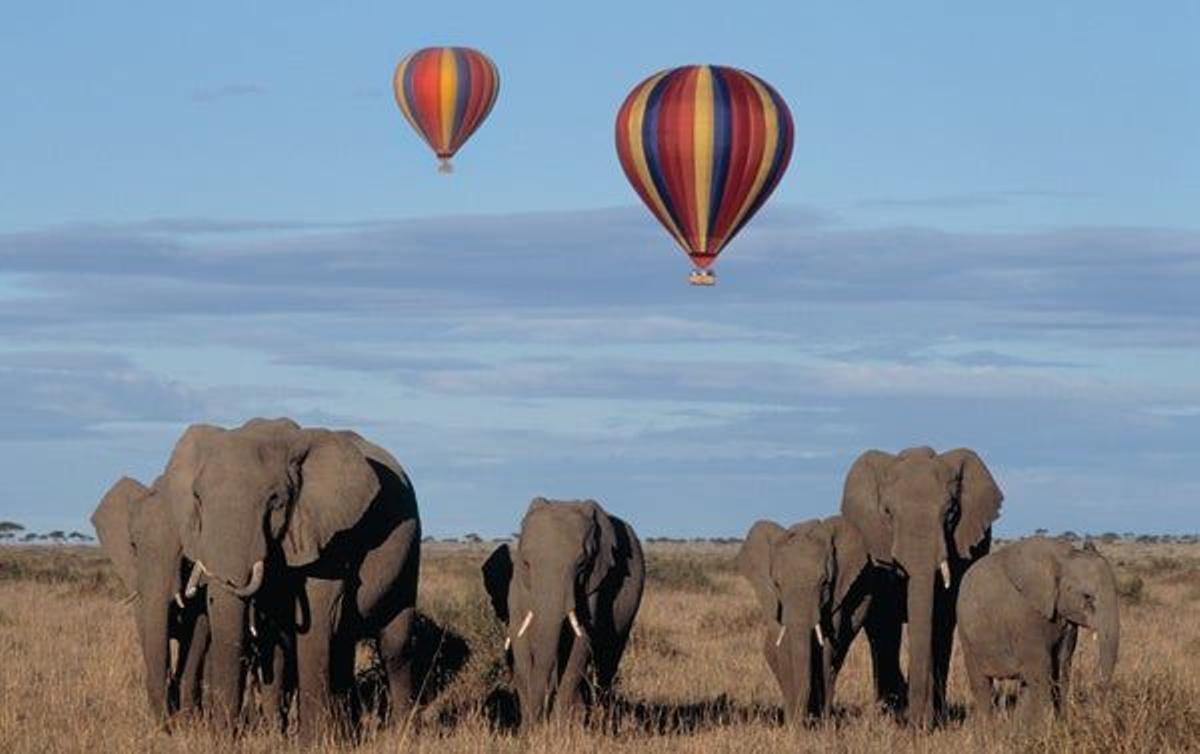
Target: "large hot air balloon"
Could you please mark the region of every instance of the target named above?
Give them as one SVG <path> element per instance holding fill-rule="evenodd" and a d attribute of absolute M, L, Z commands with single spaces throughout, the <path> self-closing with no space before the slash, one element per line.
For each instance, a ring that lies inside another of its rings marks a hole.
<path fill-rule="evenodd" d="M 786 103 L 771 86 L 747 72 L 723 66 L 693 65 L 662 71 L 646 79 L 630 92 L 616 118 L 616 149 L 625 174 L 645 204 L 690 257 L 696 267 L 688 279 L 695 285 L 711 285 L 716 281 L 709 268 L 726 245 L 762 206 L 779 182 L 789 162 L 793 141 L 793 123 Z"/>
<path fill-rule="evenodd" d="M 396 67 L 393 80 L 395 98 L 405 118 L 430 146 L 441 161 L 440 172 L 451 172 L 450 159 L 485 119 L 494 105 L 499 89 L 499 76 L 496 66 L 487 56 L 477 50 L 461 47 L 431 47 L 419 50 L 403 58 Z"/>

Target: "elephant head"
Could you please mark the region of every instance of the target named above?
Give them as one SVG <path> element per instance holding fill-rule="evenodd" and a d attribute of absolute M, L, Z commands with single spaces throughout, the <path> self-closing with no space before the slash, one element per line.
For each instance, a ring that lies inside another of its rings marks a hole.
<path fill-rule="evenodd" d="M 128 477 L 116 482 L 102 498 L 91 518 L 104 552 L 110 559 L 135 608 L 136 623 L 145 664 L 145 684 L 152 711 L 160 718 L 165 718 L 170 706 L 172 668 L 170 644 L 174 626 L 196 618 L 187 612 L 200 609 L 186 606 L 181 596 L 182 547 L 171 521 L 166 503 L 157 492 Z M 189 630 L 180 636 L 180 654 L 187 653 L 192 636 Z M 184 689 L 188 696 L 194 689 Z"/>
<path fill-rule="evenodd" d="M 1099 645 L 1099 666 L 1101 685 L 1110 685 L 1118 654 L 1120 629 L 1118 596 L 1114 574 L 1108 561 L 1089 543 L 1077 550 L 1068 543 L 1042 538 L 1034 538 L 998 551 L 1005 576 L 1032 607 L 1048 621 L 1063 621 L 1092 630 Z"/>
<path fill-rule="evenodd" d="M 522 714 L 522 726 L 541 721 L 554 708 L 562 710 L 578 702 L 579 689 L 591 651 L 591 637 L 597 593 L 613 569 L 617 544 L 612 520 L 594 501 L 554 502 L 539 498 L 533 500 L 524 518 L 517 548 L 501 545 L 483 566 L 484 582 L 497 615 L 507 626 L 506 648 L 510 648 Z"/>
<path fill-rule="evenodd" d="M 865 543 L 852 525 L 839 515 L 822 521 L 806 521 L 785 529 L 771 521 L 759 521 L 752 526 L 736 558 L 738 570 L 752 585 L 770 628 L 766 646 L 768 660 L 776 674 L 784 694 L 786 715 L 789 720 L 798 720 L 806 714 L 822 714 L 829 700 L 822 699 L 825 675 L 831 671 L 824 660 L 826 644 L 838 636 L 844 616 L 842 610 L 853 588 L 868 564 Z"/>
<path fill-rule="evenodd" d="M 933 649 L 935 640 L 944 643 L 941 662 L 948 664 L 954 619 L 940 621 L 935 633 L 935 603 L 946 605 L 941 612 L 952 615 L 958 581 L 971 561 L 985 553 L 990 544 L 991 523 L 998 517 L 1003 495 L 981 458 L 971 450 L 959 449 L 939 454 L 925 446 L 894 455 L 874 450 L 863 453 L 847 472 L 841 512 L 863 533 L 872 562 L 904 578 L 906 609 L 909 631 L 909 716 L 924 725 L 932 718 L 934 688 L 944 690 L 945 678 L 934 678 Z M 939 600 L 934 589 L 946 590 L 947 595 Z"/>
<path fill-rule="evenodd" d="M 213 642 L 206 674 L 213 707 L 218 716 L 231 724 L 240 703 L 244 676 L 242 665 L 248 622 L 247 601 L 267 582 L 289 568 L 311 567 L 336 534 L 356 524 L 380 491 L 379 481 L 353 433 L 301 428 L 289 420 L 253 420 L 231 431 L 204 424 L 188 427 L 176 446 L 161 482 L 185 554 L 196 563 L 184 591 L 190 594 L 198 583 L 208 582 L 208 612 Z"/>

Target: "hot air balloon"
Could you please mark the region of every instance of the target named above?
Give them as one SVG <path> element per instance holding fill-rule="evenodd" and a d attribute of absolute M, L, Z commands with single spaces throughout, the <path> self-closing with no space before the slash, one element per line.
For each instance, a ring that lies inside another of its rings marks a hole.
<path fill-rule="evenodd" d="M 793 122 L 786 103 L 771 86 L 746 71 L 720 66 L 692 65 L 659 72 L 633 88 L 618 112 L 615 131 L 617 152 L 626 176 L 648 208 L 685 251 L 695 266 L 688 280 L 697 285 L 713 285 L 716 279 L 709 268 L 722 250 L 760 208 L 778 184 L 788 164 L 793 146 Z"/>
<path fill-rule="evenodd" d="M 450 159 L 485 119 L 494 105 L 499 89 L 498 69 L 487 56 L 477 50 L 461 47 L 431 47 L 419 50 L 403 58 L 397 66 L 393 79 L 395 99 L 405 118 L 434 151 L 440 161 L 439 172 L 449 173 L 452 169 Z"/>

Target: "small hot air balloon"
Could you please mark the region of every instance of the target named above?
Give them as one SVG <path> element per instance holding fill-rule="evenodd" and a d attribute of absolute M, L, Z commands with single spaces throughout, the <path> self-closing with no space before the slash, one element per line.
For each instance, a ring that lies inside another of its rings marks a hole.
<path fill-rule="evenodd" d="M 450 159 L 485 119 L 494 105 L 499 89 L 498 69 L 487 56 L 474 49 L 462 47 L 431 47 L 419 50 L 403 58 L 397 66 L 393 79 L 395 99 L 405 118 L 429 145 L 441 161 L 438 171 L 447 173 L 452 171 Z"/>
<path fill-rule="evenodd" d="M 712 285 L 716 280 L 709 269 L 720 252 L 760 208 L 778 184 L 788 164 L 793 146 L 793 122 L 786 103 L 771 86 L 743 70 L 722 66 L 692 65 L 659 72 L 634 87 L 619 110 L 616 121 L 616 148 L 624 172 L 644 203 L 690 257 L 696 267 L 688 278 L 695 285 Z"/>

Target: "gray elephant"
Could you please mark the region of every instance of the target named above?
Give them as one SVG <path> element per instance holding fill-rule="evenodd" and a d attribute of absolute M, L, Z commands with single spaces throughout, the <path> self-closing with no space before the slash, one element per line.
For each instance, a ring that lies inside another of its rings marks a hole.
<path fill-rule="evenodd" d="M 927 447 L 918 447 L 894 455 L 876 450 L 865 451 L 852 465 L 845 482 L 841 512 L 863 534 L 876 574 L 875 591 L 864 628 L 870 641 L 877 696 L 884 703 L 897 709 L 907 702 L 908 720 L 925 727 L 944 714 L 946 685 L 951 655 L 959 584 L 968 567 L 990 549 L 992 523 L 998 518 L 1003 495 L 986 466 L 974 450 L 958 449 L 939 454 Z M 908 622 L 908 681 L 906 686 L 899 662 L 902 622 Z"/>
<path fill-rule="evenodd" d="M 377 637 L 389 684 L 392 717 L 405 712 L 411 703 L 410 632 L 414 620 L 421 537 L 416 498 L 405 472 L 391 455 L 352 432 L 306 429 L 287 419 L 255 419 L 232 431 L 205 424 L 189 427 L 177 443 L 160 483 L 186 556 L 196 563 L 184 592 L 207 583 L 207 607 L 212 643 L 206 668 L 206 705 L 219 722 L 233 728 L 244 690 L 243 660 L 251 633 L 249 599 L 292 649 L 301 736 L 312 737 L 330 717 L 345 722 L 345 701 L 352 684 L 354 648 L 359 637 Z M 278 679 L 287 659 L 281 645 L 266 664 Z"/>
<path fill-rule="evenodd" d="M 645 566 L 641 545 L 632 527 L 593 501 L 552 502 L 540 497 L 532 501 L 522 522 L 518 547 L 499 546 L 482 567 L 485 586 L 497 616 L 507 626 L 506 655 L 512 669 L 521 711 L 521 725 L 524 730 L 553 712 L 557 716 L 567 715 L 585 703 L 584 684 L 588 671 L 595 670 L 594 688 L 603 703 L 610 697 L 617 669 L 640 604 L 645 578 Z"/>
<path fill-rule="evenodd" d="M 134 606 L 136 623 L 145 666 L 144 681 L 152 712 L 162 721 L 176 710 L 189 713 L 198 710 L 202 670 L 209 639 L 208 624 L 201 595 L 185 600 L 182 594 L 184 570 L 191 564 L 183 558 L 182 546 L 173 526 L 165 500 L 151 489 L 126 476 L 116 482 L 102 498 L 91 518 L 103 550 L 111 561 Z"/>
<path fill-rule="evenodd" d="M 862 626 L 870 604 L 871 578 L 865 541 L 853 525 L 838 515 L 827 519 L 802 522 L 785 529 L 772 521 L 758 521 L 751 527 L 736 559 L 739 572 L 750 582 L 769 622 L 763 646 L 766 659 L 783 692 L 785 719 L 794 723 L 809 715 L 828 715 L 831 708 L 836 678 L 854 638 Z"/>
<path fill-rule="evenodd" d="M 963 655 L 977 709 L 990 713 L 994 702 L 992 683 L 993 679 L 1020 679 L 1023 689 L 1018 700 L 1018 712 L 1027 719 L 1037 718 L 1052 707 L 1059 712 L 1068 695 L 1072 659 L 1079 627 L 1091 629 L 1099 644 L 1099 665 L 1101 686 L 1109 686 L 1118 655 L 1120 623 L 1115 577 L 1109 562 L 1088 543 L 1080 550 L 1065 542 L 1038 537 L 1015 542 L 981 559 L 964 576 L 958 603 L 959 632 Z"/>

